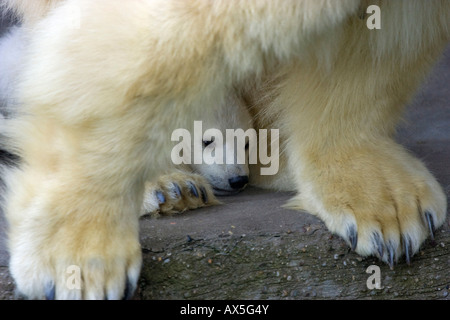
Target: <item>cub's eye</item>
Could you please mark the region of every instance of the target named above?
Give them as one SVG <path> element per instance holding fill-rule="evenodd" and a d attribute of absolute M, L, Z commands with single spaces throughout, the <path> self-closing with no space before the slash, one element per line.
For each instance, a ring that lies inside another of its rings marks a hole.
<path fill-rule="evenodd" d="M 205 147 L 212 143 L 214 140 L 205 140 L 207 141 L 203 141 L 203 144 Z"/>

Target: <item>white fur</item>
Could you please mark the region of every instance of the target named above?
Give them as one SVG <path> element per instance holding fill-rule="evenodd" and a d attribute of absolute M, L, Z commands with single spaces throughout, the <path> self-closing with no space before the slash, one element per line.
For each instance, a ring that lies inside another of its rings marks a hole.
<path fill-rule="evenodd" d="M 7 132 L 23 160 L 23 165 L 7 174 L 8 191 L 5 209 L 10 228 L 11 271 L 20 291 L 35 299 L 45 296 L 50 281 L 55 285 L 57 298 L 70 297 L 63 276 L 68 263 L 79 265 L 83 271 L 83 290 L 75 297 L 88 298 L 121 297 L 127 278 L 135 286 L 141 261 L 138 239 L 138 222 L 146 179 L 153 179 L 170 167 L 170 134 L 175 129 L 190 126 L 196 120 L 213 120 L 232 88 L 253 88 L 255 92 L 246 92 L 256 128 L 279 128 L 283 148 L 282 171 L 279 176 L 262 178 L 255 181 L 283 188 L 283 183 L 299 192 L 290 203 L 292 207 L 305 209 L 321 218 L 331 230 L 349 241 L 349 224 L 355 223 L 358 236 L 357 252 L 363 255 L 377 254 L 373 233 L 382 231 L 381 245 L 395 252 L 395 259 L 405 252 L 401 240 L 410 237 L 413 254 L 429 234 L 425 219 L 427 211 L 438 228 L 446 218 L 446 198 L 440 186 L 424 165 L 391 139 L 404 106 L 449 40 L 450 4 L 445 0 L 372 1 L 382 9 L 382 30 L 368 30 L 359 13 L 370 3 L 365 0 L 276 1 L 272 0 L 218 1 L 196 0 L 87 0 L 35 1 L 40 10 L 32 13 L 22 0 L 6 2 L 22 15 L 31 41 L 23 63 L 16 97 L 21 104 L 19 115 L 8 123 Z M 74 8 L 79 15 L 79 24 L 67 23 L 74 18 Z M 391 264 L 390 254 L 379 257 Z"/>
<path fill-rule="evenodd" d="M 14 89 L 19 75 L 20 69 L 23 64 L 23 58 L 25 54 L 26 46 L 26 40 L 23 31 L 18 27 L 14 27 L 5 34 L 0 40 L 0 104 L 4 109 L 0 109 L 0 112 L 9 113 L 11 108 L 10 106 L 14 104 Z"/>
<path fill-rule="evenodd" d="M 239 189 L 233 188 L 229 180 L 241 176 L 249 177 L 248 151 L 246 151 L 246 163 L 240 164 L 236 161 L 232 163 L 220 163 L 207 164 L 204 160 L 199 164 L 194 163 L 195 152 L 199 152 L 198 156 L 202 157 L 205 147 L 203 143 L 204 134 L 209 129 L 219 130 L 222 136 L 226 137 L 226 129 L 240 129 L 244 130 L 253 129 L 251 117 L 244 102 L 237 92 L 231 91 L 224 101 L 212 116 L 206 116 L 200 119 L 203 129 L 199 136 L 189 134 L 190 139 L 180 142 L 185 150 L 189 150 L 191 157 L 191 164 L 175 165 L 165 170 L 171 174 L 161 176 L 155 181 L 146 182 L 142 214 L 162 214 L 178 212 L 220 203 L 215 199 L 215 195 L 229 195 L 242 191 L 245 186 Z M 222 149 L 224 159 L 229 152 L 237 153 L 237 144 L 224 138 L 223 145 L 219 145 L 217 141 L 211 142 L 211 147 Z M 196 143 L 202 147 L 197 150 L 191 146 Z M 198 194 L 193 194 L 191 188 L 196 188 Z M 164 198 L 164 202 L 158 197 L 157 193 Z M 192 124 L 189 132 L 193 133 Z M 206 204 L 203 199 L 206 195 Z"/>
<path fill-rule="evenodd" d="M 226 140 L 226 129 L 242 129 L 245 131 L 249 129 L 253 129 L 252 120 L 243 101 L 233 92 L 228 95 L 224 106 L 220 107 L 212 118 L 208 116 L 203 123 L 203 129 L 205 132 L 208 128 L 212 128 L 220 130 L 224 139 L 222 150 L 225 159 L 228 153 L 233 152 L 236 158 L 237 152 L 237 143 Z M 225 194 L 228 192 L 236 192 L 230 186 L 228 180 L 238 176 L 249 176 L 248 152 L 245 164 L 240 164 L 235 160 L 233 164 L 224 162 L 223 164 L 206 164 L 203 160 L 202 164 L 191 164 L 190 166 L 193 170 L 206 178 L 216 190 L 216 194 Z M 194 149 L 192 149 L 192 159 L 193 157 Z M 210 146 L 214 147 L 215 142 Z M 197 141 L 199 144 L 201 141 Z"/>

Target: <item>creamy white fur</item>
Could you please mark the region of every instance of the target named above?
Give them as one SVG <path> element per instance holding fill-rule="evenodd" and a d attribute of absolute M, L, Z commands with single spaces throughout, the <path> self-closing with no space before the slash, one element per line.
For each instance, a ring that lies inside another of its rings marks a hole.
<path fill-rule="evenodd" d="M 245 131 L 253 128 L 252 119 L 243 100 L 236 90 L 232 90 L 227 96 L 223 104 L 218 106 L 216 112 L 209 116 L 199 119 L 203 129 L 200 136 L 196 136 L 192 124 L 185 128 L 189 133 L 189 139 L 184 139 L 176 144 L 181 144 L 184 150 L 190 153 L 191 164 L 169 165 L 165 170 L 171 174 L 161 176 L 155 181 L 150 181 L 146 183 L 144 198 L 143 214 L 162 214 L 180 212 L 187 210 L 220 203 L 214 196 L 219 195 L 228 195 L 238 192 L 230 186 L 229 180 L 236 177 L 249 175 L 248 152 L 246 152 L 247 158 L 244 164 L 235 163 L 208 164 L 203 161 L 199 164 L 194 163 L 196 149 L 191 146 L 196 143 L 202 146 L 203 142 L 203 134 L 209 129 L 219 130 L 224 138 L 222 147 L 215 141 L 210 145 L 223 151 L 224 158 L 230 151 L 237 155 L 237 144 L 232 141 L 225 141 L 226 129 L 241 129 Z M 192 183 L 197 190 L 199 197 L 191 193 Z M 164 203 L 157 197 L 157 192 L 161 193 L 165 199 Z M 204 147 L 201 147 L 198 155 L 203 156 Z M 206 193 L 206 204 L 201 194 Z M 175 142 L 167 141 L 174 147 Z M 177 192 L 175 185 L 179 188 Z M 181 195 L 177 193 L 181 190 Z"/>
<path fill-rule="evenodd" d="M 144 213 L 162 213 L 172 212 L 174 208 L 182 211 L 206 205 L 200 199 L 196 202 L 188 201 L 184 207 L 182 203 L 172 204 L 165 203 L 162 207 L 154 192 L 159 190 L 160 184 L 177 183 L 181 186 L 188 180 L 202 181 L 202 187 L 208 188 L 208 204 L 214 204 L 219 202 L 215 200 L 213 192 L 209 187 L 219 188 L 225 191 L 220 194 L 224 195 L 228 192 L 234 192 L 229 185 L 229 179 L 239 175 L 248 176 L 249 172 L 248 164 L 219 164 L 209 165 L 203 164 L 181 165 L 172 168 L 178 173 L 159 178 L 159 183 L 148 182 L 144 198 Z M 0 111 L 6 114 L 14 113 L 16 106 L 13 99 L 19 73 L 27 49 L 26 28 L 17 26 L 10 29 L 0 40 L 0 75 L 0 102 L 2 107 Z M 223 104 L 212 117 L 207 117 L 203 123 L 204 129 L 213 128 L 220 130 L 225 136 L 225 130 L 239 128 L 246 130 L 252 127 L 252 121 L 244 102 L 236 90 L 231 90 Z M 181 199 L 171 191 L 165 194 L 168 201 L 180 202 Z M 8 123 L 1 112 L 0 113 L 0 135 Z M 223 144 L 222 153 L 230 152 L 231 144 Z M 205 177 L 206 181 L 191 174 L 199 174 Z M 0 146 L 6 143 L 1 138 Z M 194 157 L 194 149 L 189 147 Z M 197 143 L 202 143 L 201 137 Z M 192 202 L 197 203 L 196 207 Z"/>

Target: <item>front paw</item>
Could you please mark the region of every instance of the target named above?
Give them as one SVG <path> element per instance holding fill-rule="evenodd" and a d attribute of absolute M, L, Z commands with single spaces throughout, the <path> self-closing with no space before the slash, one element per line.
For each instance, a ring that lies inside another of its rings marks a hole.
<path fill-rule="evenodd" d="M 138 240 L 137 233 L 120 227 L 114 227 L 112 221 L 107 221 L 97 224 L 94 219 L 83 222 L 69 219 L 65 222 L 60 221 L 55 224 L 43 221 L 39 229 L 29 228 L 30 224 L 23 224 L 21 231 L 15 230 L 10 239 L 11 258 L 10 263 L 10 270 L 20 294 L 29 299 L 109 299 L 113 300 L 131 298 L 136 288 L 141 266 L 141 252 Z"/>
<path fill-rule="evenodd" d="M 180 213 L 190 209 L 194 209 L 207 206 L 219 204 L 220 203 L 215 197 L 211 187 L 205 178 L 197 174 L 193 174 L 185 172 L 176 172 L 168 175 L 161 176 L 156 182 L 152 183 L 148 182 L 145 189 L 143 208 L 140 214 L 163 214 Z"/>
<path fill-rule="evenodd" d="M 363 256 L 374 255 L 378 257 L 392 268 L 401 256 L 405 256 L 405 260 L 409 264 L 413 256 L 427 237 L 434 237 L 435 229 L 444 223 L 446 216 L 446 197 L 438 183 L 422 163 L 399 146 L 391 143 L 379 145 L 375 148 L 363 148 L 342 154 L 335 153 L 317 158 L 308 163 L 309 170 L 303 174 L 301 193 L 288 204 L 292 207 L 302 208 L 320 217 L 330 230 L 345 239 L 351 248 Z"/>

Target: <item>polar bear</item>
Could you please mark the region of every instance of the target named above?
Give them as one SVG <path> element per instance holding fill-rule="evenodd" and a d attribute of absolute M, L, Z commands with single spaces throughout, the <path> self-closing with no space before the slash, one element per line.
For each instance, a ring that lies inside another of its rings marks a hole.
<path fill-rule="evenodd" d="M 278 128 L 283 150 L 279 175 L 256 177 L 260 183 L 282 189 L 292 185 L 297 194 L 289 203 L 290 207 L 303 209 L 322 219 L 330 231 L 340 236 L 361 256 L 375 255 L 392 267 L 403 256 L 408 264 L 422 244 L 446 219 L 447 201 L 441 186 L 422 163 L 392 139 L 404 107 L 429 69 L 441 54 L 450 37 L 450 2 L 443 0 L 426 1 L 346 0 L 285 1 L 269 0 L 228 1 L 128 0 L 63 0 L 33 1 L 34 12 L 23 0 L 6 0 L 5 4 L 22 14 L 31 41 L 16 93 L 21 112 L 8 129 L 11 145 L 23 159 L 21 166 L 6 172 L 7 190 L 4 207 L 9 226 L 10 269 L 19 290 L 30 298 L 120 298 L 129 296 L 136 286 L 141 266 L 138 220 L 147 179 L 156 177 L 170 162 L 170 148 L 165 141 L 170 133 L 216 111 L 232 88 L 250 88 L 245 94 L 252 107 L 256 128 Z M 83 274 L 81 287 L 75 290 L 66 287 L 67 266 L 78 265 Z M 366 22 L 368 4 L 378 6 L 381 11 L 381 29 L 368 29 Z"/>
<path fill-rule="evenodd" d="M 142 214 L 161 214 L 173 213 L 220 203 L 214 195 L 229 195 L 242 191 L 249 182 L 249 169 L 248 162 L 241 164 L 235 163 L 211 164 L 204 163 L 174 166 L 166 171 L 171 173 L 160 176 L 156 181 L 146 183 Z M 0 138 L 2 130 L 9 124 L 5 116 L 14 113 L 15 106 L 12 99 L 24 53 L 27 47 L 26 31 L 19 26 L 13 26 L 0 40 L 0 87 Z M 214 128 L 224 133 L 228 129 L 241 129 L 245 131 L 252 128 L 252 120 L 244 101 L 237 90 L 232 90 L 226 97 L 225 104 L 209 117 L 204 117 L 201 121 L 206 128 Z M 224 156 L 233 149 L 235 153 L 236 145 L 229 143 L 223 143 L 222 147 Z M 189 146 L 193 157 L 194 149 Z M 198 142 L 206 145 L 207 141 L 202 141 Z"/>

